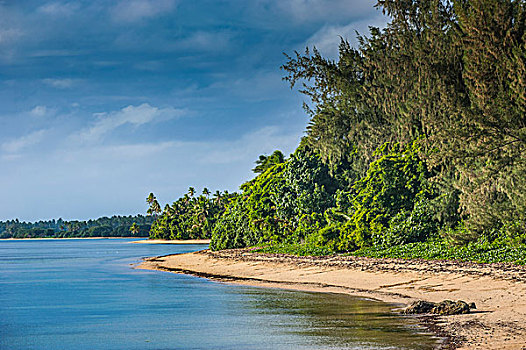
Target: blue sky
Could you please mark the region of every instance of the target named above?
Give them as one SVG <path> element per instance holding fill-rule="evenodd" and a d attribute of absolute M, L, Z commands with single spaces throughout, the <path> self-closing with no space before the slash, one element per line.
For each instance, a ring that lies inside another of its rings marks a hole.
<path fill-rule="evenodd" d="M 383 26 L 386 20 L 370 0 L 130 0 L 50 1 L 0 0 L 0 219 L 40 220 L 53 218 L 78 219 L 145 213 L 145 196 L 153 191 L 162 203 L 173 201 L 190 187 L 235 191 L 241 183 L 252 177 L 251 169 L 258 156 L 280 148 L 287 155 L 294 150 L 304 132 L 308 119 L 302 108 L 303 97 L 281 80 L 284 73 L 278 68 L 285 63 L 284 54 L 316 45 L 325 56 L 336 57 L 339 34 L 354 43 L 355 30 L 366 34 L 368 25 Z"/>

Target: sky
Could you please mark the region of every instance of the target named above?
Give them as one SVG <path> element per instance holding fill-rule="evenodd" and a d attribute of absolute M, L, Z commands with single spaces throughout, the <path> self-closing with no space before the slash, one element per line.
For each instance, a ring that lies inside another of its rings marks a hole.
<path fill-rule="evenodd" d="M 292 153 L 305 133 L 308 117 L 302 108 L 304 97 L 282 80 L 285 72 L 279 69 L 286 61 L 284 54 L 315 46 L 327 57 L 336 58 L 340 35 L 355 44 L 355 31 L 367 34 L 369 25 L 382 27 L 387 21 L 371 0 L 78 0 L 74 1 L 0 0 L 0 220 L 16 219 L 32 221 L 56 218 L 83 220 L 103 216 L 144 214 L 147 208 L 145 197 L 153 191 L 161 204 L 170 203 L 186 192 L 188 188 L 236 191 L 239 185 L 255 176 L 251 171 L 258 156 L 279 149 L 286 155 Z"/>

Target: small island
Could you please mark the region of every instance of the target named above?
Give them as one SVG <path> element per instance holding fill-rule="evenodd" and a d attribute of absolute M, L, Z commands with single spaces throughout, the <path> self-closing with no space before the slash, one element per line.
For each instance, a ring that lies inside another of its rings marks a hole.
<path fill-rule="evenodd" d="M 53 238 L 87 238 L 148 237 L 151 226 L 155 219 L 154 217 L 141 215 L 134 215 L 124 216 L 115 215 L 111 217 L 103 217 L 91 220 L 65 220 L 61 219 L 43 220 L 32 222 L 19 221 L 18 219 L 4 221 L 0 221 L 0 239 L 30 239 Z"/>

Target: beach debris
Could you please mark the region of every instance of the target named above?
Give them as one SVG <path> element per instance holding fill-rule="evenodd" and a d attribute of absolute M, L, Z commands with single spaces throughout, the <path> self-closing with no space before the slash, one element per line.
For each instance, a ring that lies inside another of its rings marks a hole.
<path fill-rule="evenodd" d="M 412 304 L 402 311 L 403 314 L 426 314 L 449 315 L 466 314 L 470 312 L 471 309 L 477 309 L 474 303 L 469 304 L 461 300 L 457 301 L 445 300 L 438 303 L 435 303 L 422 300 L 419 300 L 412 303 Z"/>

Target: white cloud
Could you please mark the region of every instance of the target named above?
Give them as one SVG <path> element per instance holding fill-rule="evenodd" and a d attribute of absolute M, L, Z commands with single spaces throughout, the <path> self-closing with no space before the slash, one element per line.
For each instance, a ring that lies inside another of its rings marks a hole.
<path fill-rule="evenodd" d="M 243 101 L 262 101 L 276 99 L 277 92 L 282 91 L 284 94 L 290 91 L 289 85 L 282 80 L 282 73 L 275 71 L 261 71 L 263 70 L 254 72 L 250 75 L 249 75 L 232 80 L 229 76 L 215 78 L 216 82 L 210 85 L 207 89 L 218 90 L 228 90 L 230 95 L 238 97 Z M 196 95 L 195 90 L 191 94 Z"/>
<path fill-rule="evenodd" d="M 30 114 L 37 117 L 41 117 L 47 114 L 48 112 L 48 108 L 45 106 L 37 105 L 39 106 L 35 106 L 30 112 Z"/>
<path fill-rule="evenodd" d="M 161 61 L 155 60 L 151 60 L 149 61 L 145 61 L 139 62 L 133 65 L 134 68 L 138 70 L 146 71 L 150 71 L 155 72 L 153 71 L 158 71 L 163 68 L 163 64 Z"/>
<path fill-rule="evenodd" d="M 47 49 L 45 50 L 38 50 L 28 53 L 29 58 L 30 57 L 42 58 L 49 57 L 66 57 L 79 56 L 86 53 L 85 51 L 72 50 L 52 49 Z"/>
<path fill-rule="evenodd" d="M 176 0 L 123 0 L 118 3 L 111 11 L 114 20 L 118 22 L 131 23 L 158 16 L 174 10 L 176 6 Z"/>
<path fill-rule="evenodd" d="M 15 154 L 26 148 L 41 142 L 47 131 L 45 130 L 39 130 L 29 134 L 3 143 L 0 147 L 4 153 Z"/>
<path fill-rule="evenodd" d="M 177 41 L 175 45 L 177 49 L 193 50 L 204 51 L 209 51 L 224 50 L 228 49 L 231 45 L 232 33 L 225 31 L 216 32 L 204 31 L 198 31 L 193 33 L 189 36 L 178 41 Z"/>
<path fill-rule="evenodd" d="M 22 36 L 23 34 L 21 30 L 11 28 L 9 29 L 0 29 L 0 44 L 7 44 L 12 42 L 16 40 Z"/>
<path fill-rule="evenodd" d="M 256 10 L 263 13 L 268 12 L 275 15 L 287 17 L 290 20 L 297 23 L 308 22 L 337 22 L 343 19 L 368 17 L 374 10 L 370 1 L 364 0 L 282 0 L 278 1 L 270 0 L 258 0 L 256 3 Z"/>
<path fill-rule="evenodd" d="M 29 220 L 56 217 L 86 219 L 105 215 L 138 213 L 146 211 L 145 196 L 150 192 L 155 192 L 162 203 L 170 202 L 185 192 L 190 187 L 236 191 L 240 184 L 255 176 L 250 170 L 260 154 L 269 154 L 276 149 L 280 149 L 286 154 L 293 151 L 298 144 L 301 131 L 274 126 L 250 132 L 235 138 L 222 140 L 186 141 L 169 141 L 137 143 L 129 142 L 121 144 L 85 145 L 72 142 L 67 138 L 47 152 L 19 157 L 15 154 L 0 155 L 2 170 L 0 177 L 4 197 L 16 198 L 7 205 L 0 205 L 0 213 L 5 218 L 17 217 Z M 13 145 L 11 150 L 29 145 L 29 136 L 24 144 L 19 138 L 19 146 Z M 49 203 L 53 204 L 42 206 L 43 202 Z"/>
<path fill-rule="evenodd" d="M 305 46 L 312 47 L 316 47 L 322 54 L 331 58 L 336 58 L 338 55 L 338 49 L 341 39 L 342 38 L 349 41 L 352 45 L 356 43 L 356 33 L 357 29 L 356 24 L 352 23 L 345 26 L 334 26 L 332 25 L 324 26 L 308 39 Z"/>
<path fill-rule="evenodd" d="M 79 136 L 82 141 L 96 141 L 106 134 L 123 125 L 128 124 L 135 126 L 139 126 L 156 120 L 157 121 L 175 118 L 181 116 L 184 112 L 183 110 L 179 110 L 171 107 L 165 108 L 160 108 L 154 107 L 146 103 L 136 106 L 130 105 L 118 111 L 107 113 L 98 113 L 93 115 L 98 119 L 91 127 L 82 131 Z"/>
<path fill-rule="evenodd" d="M 103 67 L 105 68 L 110 67 L 114 67 L 118 66 L 122 64 L 122 62 L 116 61 L 93 61 L 90 63 L 97 67 Z"/>
<path fill-rule="evenodd" d="M 354 13 L 359 13 L 370 9 L 370 3 L 362 0 L 360 1 L 336 0 L 285 0 L 279 2 L 280 6 L 281 7 L 291 13 L 296 19 L 303 20 L 308 20 L 314 18 L 325 18 L 331 16 L 346 14 L 347 15 Z"/>
<path fill-rule="evenodd" d="M 80 158 L 86 164 L 97 164 L 97 167 L 103 168 L 112 163 L 121 165 L 125 163 L 132 164 L 137 161 L 144 161 L 154 156 L 172 151 L 178 144 L 177 142 L 169 141 L 168 142 L 148 143 L 130 143 L 111 145 L 104 145 L 84 147 L 80 145 L 70 145 L 65 150 L 58 152 L 62 160 L 68 164 L 77 164 Z"/>
<path fill-rule="evenodd" d="M 206 147 L 208 150 L 201 155 L 200 161 L 204 163 L 221 164 L 229 164 L 239 162 L 245 163 L 255 161 L 260 154 L 269 154 L 278 148 L 285 152 L 290 152 L 296 148 L 302 136 L 295 133 L 284 133 L 277 127 L 273 126 L 269 126 L 244 135 L 239 139 L 228 142 L 220 142 Z"/>
<path fill-rule="evenodd" d="M 71 15 L 76 12 L 79 8 L 79 4 L 72 2 L 51 2 L 43 5 L 38 8 L 38 11 L 45 14 L 53 16 L 67 16 Z"/>
<path fill-rule="evenodd" d="M 106 156 L 115 157 L 116 159 L 131 158 L 142 158 L 146 157 L 163 152 L 170 148 L 174 146 L 175 142 L 159 142 L 161 143 L 138 144 L 131 144 L 112 146 L 105 149 L 104 152 Z"/>
<path fill-rule="evenodd" d="M 338 57 L 338 49 L 341 39 L 342 38 L 349 41 L 352 45 L 356 47 L 358 43 L 357 38 L 357 32 L 362 35 L 368 36 L 369 32 L 369 26 L 374 26 L 382 28 L 386 25 L 386 18 L 380 14 L 378 16 L 362 21 L 353 22 L 346 25 L 325 25 L 315 33 L 306 41 L 305 46 L 311 47 L 315 46 L 323 55 L 334 59 Z"/>
<path fill-rule="evenodd" d="M 234 33 L 228 30 L 219 30 L 215 31 L 201 30 L 195 30 L 176 37 L 175 32 L 173 37 L 168 39 L 152 32 L 122 31 L 115 38 L 112 45 L 121 49 L 141 52 L 147 48 L 160 53 L 164 53 L 183 52 L 182 57 L 188 56 L 192 56 L 191 53 L 211 53 L 228 54 L 232 48 Z M 148 70 L 157 69 L 164 66 L 162 60 L 152 60 L 152 61 L 137 62 L 136 68 Z M 203 63 L 192 57 L 193 64 Z"/>
<path fill-rule="evenodd" d="M 48 79 L 43 79 L 42 82 L 49 86 L 60 89 L 65 89 L 73 87 L 73 85 L 78 81 L 71 79 L 56 79 L 46 78 Z"/>

